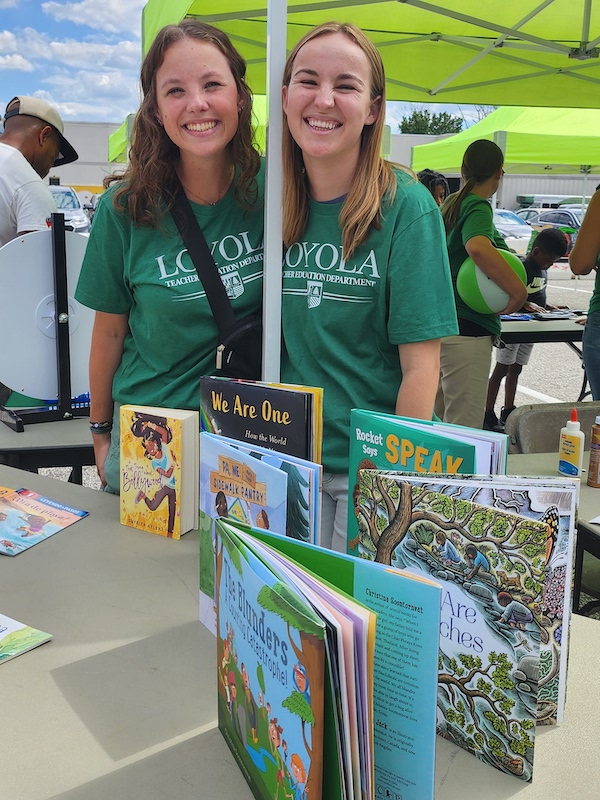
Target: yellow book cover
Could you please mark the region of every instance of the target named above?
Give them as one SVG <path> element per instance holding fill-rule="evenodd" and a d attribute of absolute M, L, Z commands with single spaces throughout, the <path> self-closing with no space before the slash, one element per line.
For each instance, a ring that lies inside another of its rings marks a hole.
<path fill-rule="evenodd" d="M 178 539 L 191 528 L 197 527 L 197 492 L 194 488 L 198 481 L 198 412 L 127 405 L 120 408 L 120 520 L 122 524 L 171 538 Z"/>

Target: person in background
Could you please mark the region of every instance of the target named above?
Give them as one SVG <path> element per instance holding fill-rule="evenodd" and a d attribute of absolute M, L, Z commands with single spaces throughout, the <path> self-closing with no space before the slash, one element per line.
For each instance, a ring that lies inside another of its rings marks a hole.
<path fill-rule="evenodd" d="M 597 188 L 589 204 L 576 240 L 569 257 L 570 268 L 574 275 L 586 275 L 595 270 L 594 290 L 590 302 L 583 337 L 583 361 L 593 400 L 600 400 L 600 280 L 598 276 L 598 257 L 600 253 L 600 192 Z"/>
<path fill-rule="evenodd" d="M 445 176 L 438 172 L 429 169 L 425 169 L 417 173 L 418 180 L 429 190 L 438 206 L 441 207 L 450 193 L 449 184 Z"/>
<path fill-rule="evenodd" d="M 390 164 L 379 157 L 385 107 L 385 74 L 380 54 L 363 32 L 354 25 L 330 22 L 309 31 L 291 51 L 284 70 L 283 91 L 284 123 L 283 146 L 284 191 L 283 202 L 285 244 L 282 315 L 285 350 L 282 360 L 282 379 L 289 383 L 324 387 L 322 545 L 346 551 L 350 409 L 359 408 L 431 419 L 439 369 L 440 338 L 456 332 L 457 326 L 441 217 L 433 199 L 409 171 Z"/>
<path fill-rule="evenodd" d="M 76 293 L 79 302 L 96 310 L 90 354 L 91 428 L 98 471 L 104 487 L 113 492 L 119 491 L 119 404 L 126 403 L 187 409 L 198 409 L 200 376 L 214 372 L 217 330 L 208 301 L 170 213 L 177 194 L 182 188 L 205 235 L 237 316 L 259 312 L 262 300 L 263 198 L 261 158 L 253 146 L 251 122 L 251 93 L 245 81 L 246 64 L 223 31 L 195 20 L 188 19 L 159 31 L 144 60 L 141 71 L 142 103 L 136 116 L 128 170 L 103 195 L 96 211 Z"/>
<path fill-rule="evenodd" d="M 54 200 L 43 180 L 51 169 L 75 161 L 79 155 L 63 136 L 64 126 L 58 113 L 49 103 L 37 98 L 18 95 L 7 104 L 4 117 L 4 130 L 0 137 L 0 246 L 25 233 L 47 229 L 50 215 L 56 211 Z"/>
<path fill-rule="evenodd" d="M 464 183 L 461 189 L 447 199 L 442 208 L 459 324 L 459 335 L 447 338 L 442 342 L 441 355 L 440 383 L 435 405 L 435 413 L 445 422 L 481 428 L 483 424 L 492 347 L 501 330 L 499 314 L 483 314 L 475 311 L 465 304 L 456 291 L 456 281 L 460 267 L 469 256 L 481 270 L 509 295 L 508 306 L 499 313 L 510 313 L 522 307 L 527 298 L 526 287 L 508 265 L 496 248 L 509 249 L 493 224 L 493 214 L 489 199 L 496 193 L 504 172 L 502 150 L 490 140 L 477 140 L 469 145 L 464 154 L 461 171 Z"/>
<path fill-rule="evenodd" d="M 529 362 L 534 343 L 513 343 L 497 349 L 495 367 L 489 380 L 484 423 L 485 429 L 503 432 L 507 417 L 515 408 L 514 402 L 519 378 L 523 367 Z M 546 301 L 547 269 L 566 254 L 568 247 L 566 236 L 558 229 L 548 228 L 542 230 L 537 236 L 530 252 L 522 259 L 527 275 L 527 301 L 520 310 L 531 313 L 556 309 Z M 505 393 L 504 404 L 499 419 L 494 409 L 501 382 L 505 378 Z"/>

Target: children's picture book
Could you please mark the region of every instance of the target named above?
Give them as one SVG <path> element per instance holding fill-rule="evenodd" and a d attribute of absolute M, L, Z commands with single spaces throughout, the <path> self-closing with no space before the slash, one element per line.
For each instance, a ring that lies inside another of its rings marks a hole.
<path fill-rule="evenodd" d="M 294 589 L 281 581 L 219 520 L 216 544 L 217 625 L 217 674 L 219 727 L 257 800 L 272 800 L 275 796 L 322 799 L 324 756 L 325 623 Z"/>
<path fill-rule="evenodd" d="M 15 620 L 0 613 L 0 663 L 9 660 L 50 640 L 53 635 L 36 629 Z"/>
<path fill-rule="evenodd" d="M 336 730 L 325 736 L 326 767 L 322 797 L 401 797 L 405 800 L 432 800 L 435 752 L 435 728 L 441 587 L 431 579 L 367 560 L 358 559 L 258 529 L 237 532 L 247 549 L 255 553 L 284 586 L 291 586 L 301 594 L 305 586 L 316 592 L 325 605 L 336 606 L 336 596 L 346 596 L 375 616 L 375 642 L 370 641 L 371 628 L 361 626 L 355 617 L 349 633 L 354 639 L 350 649 L 356 653 L 354 690 L 344 676 L 340 664 L 331 662 L 332 648 L 326 648 L 328 669 L 337 677 L 333 681 L 339 692 L 351 692 L 354 699 L 335 703 L 341 717 L 328 705 L 325 691 L 325 731 Z M 343 748 L 335 744 L 344 740 L 344 730 L 362 732 L 358 749 L 359 769 L 350 769 L 353 785 L 344 772 L 344 758 L 334 758 Z M 227 533 L 235 546 L 237 524 L 221 519 L 217 523 L 217 531 Z M 247 597 L 243 578 L 234 573 L 235 597 Z M 266 692 L 268 716 L 280 718 L 280 707 L 271 702 Z M 254 770 L 246 764 L 244 771 L 251 787 L 255 776 Z M 222 653 L 223 623 L 220 615 L 218 649 Z M 283 604 L 273 602 L 274 613 L 286 613 Z M 221 590 L 225 582 L 223 566 L 218 582 Z M 267 616 L 261 628 L 268 630 L 271 621 Z M 273 551 L 269 557 L 259 543 Z M 338 610 L 345 608 L 342 597 Z M 346 786 L 343 794 L 336 786 Z M 223 563 L 227 548 L 223 545 Z"/>
<path fill-rule="evenodd" d="M 418 476 L 373 470 L 360 471 L 357 511 L 363 518 L 358 555 L 426 575 L 442 583 L 437 732 L 498 769 L 527 781 L 532 779 L 535 725 L 557 711 L 557 701 L 546 699 L 559 688 L 552 685 L 560 665 L 554 621 L 545 614 L 544 586 L 548 576 L 549 541 L 557 541 L 557 510 L 551 501 L 552 479 L 543 479 L 546 485 L 527 487 L 525 479 L 502 476 Z M 563 500 L 563 514 L 572 514 Z M 552 641 L 545 657 L 540 651 Z M 555 487 L 567 483 L 560 478 Z"/>
<path fill-rule="evenodd" d="M 321 433 L 320 414 L 315 414 L 321 407 L 322 390 L 311 387 L 297 387 L 206 376 L 201 378 L 200 421 L 202 430 L 222 435 L 251 444 L 265 447 L 312 461 L 320 461 L 320 437 Z"/>
<path fill-rule="evenodd" d="M 285 472 L 288 476 L 287 499 L 286 535 L 319 545 L 321 507 L 322 465 L 317 463 L 262 447 L 226 437 L 218 437 L 222 441 Z M 205 436 L 215 436 L 206 432 Z"/>
<path fill-rule="evenodd" d="M 61 504 L 26 488 L 21 488 L 16 490 L 0 487 L 0 554 L 14 556 L 28 549 L 88 515 L 88 512 Z"/>
<path fill-rule="evenodd" d="M 469 474 L 505 474 L 508 452 L 508 438 L 505 434 L 434 421 L 427 421 L 353 408 L 351 412 L 350 431 L 348 520 L 347 551 L 353 555 L 357 550 L 362 517 L 356 513 L 356 502 L 358 487 L 358 471 L 364 469 L 384 469 L 399 472 Z"/>
<path fill-rule="evenodd" d="M 410 480 L 426 482 L 433 491 L 454 492 L 456 496 L 493 508 L 498 508 L 546 523 L 547 529 L 541 608 L 540 672 L 538 682 L 537 725 L 553 725 L 562 722 L 565 708 L 568 658 L 568 634 L 572 600 L 572 573 L 574 561 L 579 480 L 561 477 L 469 476 L 437 476 L 428 478 L 413 475 Z M 495 571 L 499 586 L 517 598 L 528 597 L 519 570 L 507 570 L 500 565 Z"/>
<path fill-rule="evenodd" d="M 281 535 L 286 535 L 287 521 L 287 502 L 288 476 L 286 472 L 227 443 L 222 437 L 202 432 L 200 438 L 199 503 L 200 545 L 200 621 L 216 635 L 215 592 L 215 533 L 214 520 L 220 517 L 230 518 L 247 525 L 271 530 Z"/>
<path fill-rule="evenodd" d="M 177 539 L 190 530 L 198 527 L 199 413 L 194 411 L 131 405 L 123 405 L 120 410 L 120 521 L 124 525 L 171 538 Z"/>

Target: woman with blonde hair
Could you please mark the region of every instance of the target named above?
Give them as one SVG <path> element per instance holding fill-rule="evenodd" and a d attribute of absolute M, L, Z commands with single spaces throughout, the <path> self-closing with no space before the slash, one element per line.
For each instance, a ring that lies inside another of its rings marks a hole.
<path fill-rule="evenodd" d="M 459 335 L 450 337 L 442 343 L 441 354 L 440 385 L 435 404 L 435 413 L 446 422 L 481 428 L 483 423 L 491 361 L 492 345 L 499 337 L 501 330 L 499 314 L 482 314 L 471 309 L 461 298 L 456 290 L 457 275 L 462 264 L 470 256 L 478 267 L 510 296 L 507 307 L 498 313 L 510 313 L 521 308 L 527 297 L 526 286 L 509 266 L 497 249 L 509 250 L 493 223 L 493 212 L 489 200 L 497 191 L 504 172 L 502 151 L 493 141 L 478 140 L 470 144 L 464 154 L 461 171 L 464 183 L 460 190 L 448 198 L 442 208 L 459 324 Z"/>
<path fill-rule="evenodd" d="M 332 22 L 321 25 L 306 34 L 291 51 L 284 70 L 283 102 L 285 115 L 283 146 L 284 180 L 284 228 L 283 327 L 285 346 L 281 376 L 288 382 L 324 387 L 324 411 L 322 544 L 345 551 L 348 499 L 349 411 L 354 407 L 430 419 L 438 380 L 440 337 L 456 333 L 456 319 L 441 217 L 431 195 L 410 172 L 382 160 L 380 152 L 385 110 L 385 74 L 380 54 L 364 33 L 354 25 Z"/>
<path fill-rule="evenodd" d="M 157 35 L 141 67 L 143 99 L 135 120 L 129 166 L 104 195 L 96 212 L 76 294 L 78 301 L 96 310 L 90 358 L 91 427 L 98 471 L 104 487 L 113 492 L 119 491 L 118 409 L 120 403 L 198 409 L 200 375 L 214 373 L 217 330 L 207 298 L 171 214 L 177 194 L 183 190 L 206 239 L 237 317 L 258 312 L 262 301 L 263 181 L 260 158 L 254 147 L 251 123 L 251 93 L 245 79 L 246 63 L 221 30 L 194 20 L 164 27 Z"/>

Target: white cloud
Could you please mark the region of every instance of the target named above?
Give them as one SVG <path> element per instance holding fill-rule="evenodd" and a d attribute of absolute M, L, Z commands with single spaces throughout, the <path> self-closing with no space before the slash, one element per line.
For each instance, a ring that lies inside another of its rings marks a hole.
<path fill-rule="evenodd" d="M 141 32 L 141 12 L 147 0 L 129 0 L 125 3 L 121 0 L 81 0 L 81 2 L 71 2 L 61 3 L 52 0 L 41 4 L 44 12 L 58 21 L 68 20 L 73 23 L 112 33 L 121 33 L 126 31 L 139 37 Z"/>
<path fill-rule="evenodd" d="M 0 52 L 6 53 L 9 52 L 14 52 L 16 49 L 16 38 L 14 34 L 9 31 L 5 30 L 0 32 Z"/>
<path fill-rule="evenodd" d="M 0 0 L 0 9 L 13 8 L 17 7 L 18 3 L 18 0 Z"/>
<path fill-rule="evenodd" d="M 25 71 L 30 72 L 34 70 L 34 68 L 32 64 L 20 55 L 16 54 L 11 54 L 13 55 L 0 56 L 0 70 L 6 70 Z"/>

